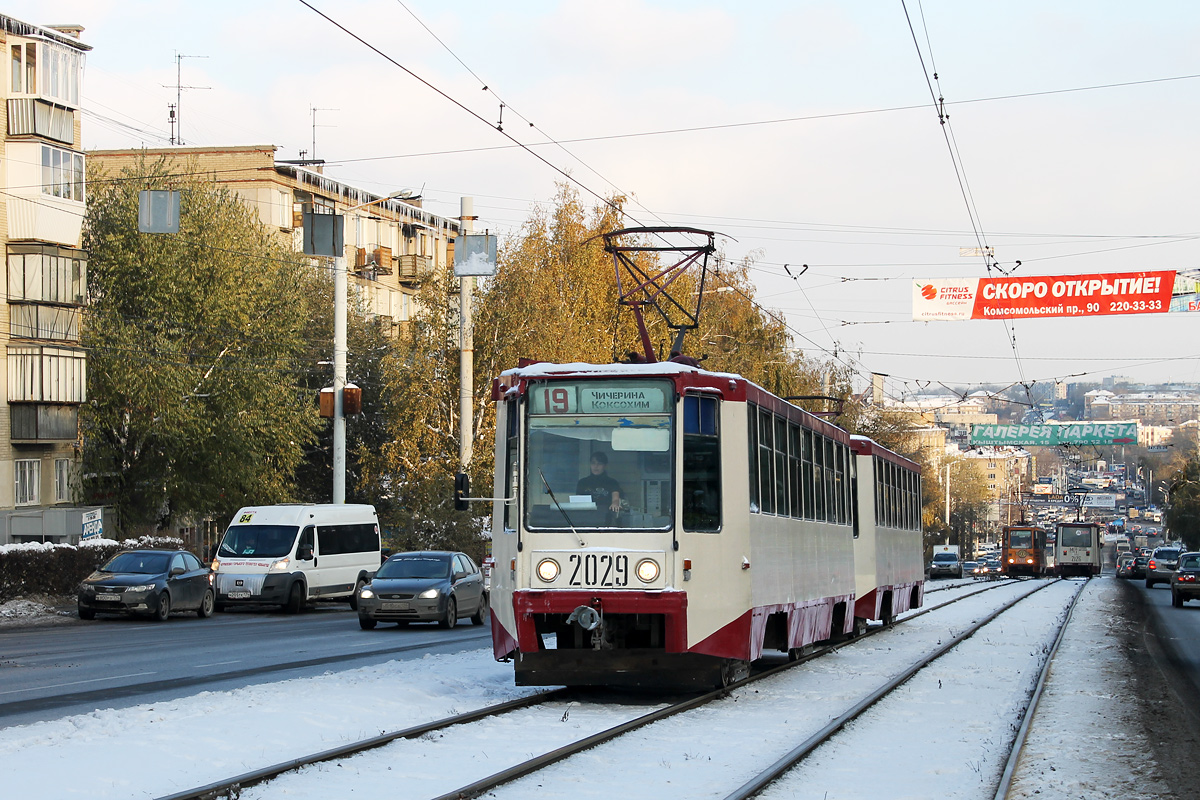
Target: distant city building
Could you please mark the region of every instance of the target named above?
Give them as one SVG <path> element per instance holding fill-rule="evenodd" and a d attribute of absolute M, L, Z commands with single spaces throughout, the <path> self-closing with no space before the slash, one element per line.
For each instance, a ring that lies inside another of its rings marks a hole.
<path fill-rule="evenodd" d="M 978 473 L 985 479 L 991 497 L 988 520 L 1000 524 L 1008 524 L 1014 518 L 1019 518 L 1023 490 L 1032 483 L 1036 470 L 1035 459 L 1029 451 L 1019 447 L 978 447 L 958 454 Z"/>
<path fill-rule="evenodd" d="M 947 429 L 949 438 L 955 441 L 965 442 L 971 426 L 976 424 L 995 425 L 998 421 L 998 415 L 989 411 L 990 396 L 985 393 L 978 393 L 966 398 L 955 395 L 927 395 L 901 401 L 885 400 L 882 406 L 888 410 L 912 417 L 914 424 L 924 427 L 935 426 Z"/>
<path fill-rule="evenodd" d="M 152 163 L 164 158 L 168 170 L 210 176 L 213 182 L 236 193 L 255 212 L 262 223 L 277 232 L 284 243 L 298 252 L 302 250 L 302 213 L 306 206 L 322 211 L 347 214 L 344 226 L 345 257 L 364 311 L 393 329 L 412 318 L 416 310 L 415 299 L 423 280 L 438 271 L 449 269 L 453 256 L 453 241 L 462 230 L 459 219 L 440 216 L 422 209 L 420 197 L 386 198 L 324 176 L 321 163 L 277 160 L 274 145 L 214 147 L 177 147 L 150 149 L 100 150 L 88 152 L 93 166 L 113 176 L 123 168 L 136 169 L 143 158 Z M 350 208 L 371 202 L 370 206 L 347 212 Z"/>
<path fill-rule="evenodd" d="M 1187 420 L 1200 417 L 1200 395 L 1190 392 L 1142 392 L 1118 394 L 1103 389 L 1090 391 L 1085 394 L 1085 417 L 1089 420 L 1106 421 L 1118 419 L 1137 419 L 1145 425 L 1162 425 L 1175 426 Z"/>
<path fill-rule="evenodd" d="M 92 48 L 80 41 L 81 26 L 38 26 L 0 15 L 0 35 L 11 67 L 4 79 L 6 120 L 1 160 L 5 190 L 0 198 L 0 227 L 7 264 L 7 291 L 0 331 L 4 339 L 7 383 L 0 420 L 0 543 L 79 539 L 85 509 L 73 506 L 78 485 L 78 410 L 86 398 L 86 356 L 79 344 L 81 313 L 86 296 L 87 254 L 80 249 L 85 207 L 85 162 L 80 131 L 85 54 Z"/>

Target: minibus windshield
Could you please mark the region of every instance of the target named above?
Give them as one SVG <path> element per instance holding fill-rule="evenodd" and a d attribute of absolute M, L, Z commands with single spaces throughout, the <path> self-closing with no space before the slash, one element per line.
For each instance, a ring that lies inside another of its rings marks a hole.
<path fill-rule="evenodd" d="M 280 558 L 290 553 L 299 529 L 293 525 L 232 525 L 226 532 L 218 553 L 218 557 Z"/>

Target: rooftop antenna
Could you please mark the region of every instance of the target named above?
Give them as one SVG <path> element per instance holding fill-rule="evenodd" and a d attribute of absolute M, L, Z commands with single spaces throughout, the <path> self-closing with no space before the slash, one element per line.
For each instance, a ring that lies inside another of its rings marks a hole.
<path fill-rule="evenodd" d="M 317 125 L 317 111 L 340 111 L 340 109 L 332 108 L 319 108 L 310 106 L 310 111 L 312 118 L 312 147 L 310 155 L 310 159 L 314 161 L 317 160 L 316 139 L 316 129 L 319 127 L 337 127 L 333 125 Z"/>
<path fill-rule="evenodd" d="M 173 124 L 171 141 L 172 145 L 183 145 L 181 117 L 181 97 L 183 89 L 211 89 L 211 87 L 203 86 L 186 86 L 181 83 L 181 66 L 183 58 L 208 58 L 208 55 L 185 55 L 176 51 L 175 59 L 177 64 L 177 80 L 174 86 L 165 86 L 165 88 L 175 88 L 177 92 L 177 103 L 171 107 L 171 116 Z"/>

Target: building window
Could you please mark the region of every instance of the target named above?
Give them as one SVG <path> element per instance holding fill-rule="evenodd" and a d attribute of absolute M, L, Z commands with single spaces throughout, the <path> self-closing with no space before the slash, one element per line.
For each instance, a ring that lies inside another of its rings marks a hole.
<path fill-rule="evenodd" d="M 83 305 L 85 297 L 87 262 L 83 251 L 49 245 L 29 244 L 9 244 L 7 256 L 9 300 Z"/>
<path fill-rule="evenodd" d="M 70 502 L 70 488 L 69 483 L 71 459 L 55 459 L 54 465 L 55 469 L 55 503 Z"/>
<path fill-rule="evenodd" d="M 15 460 L 15 505 L 35 505 L 39 503 L 40 468 L 40 461 L 35 459 Z"/>
<path fill-rule="evenodd" d="M 41 190 L 43 194 L 61 198 L 84 202 L 84 154 L 44 144 L 41 149 Z"/>
<path fill-rule="evenodd" d="M 8 398 L 10 402 L 83 403 L 86 399 L 86 356 L 83 350 L 65 348 L 9 345 L 8 350 Z"/>

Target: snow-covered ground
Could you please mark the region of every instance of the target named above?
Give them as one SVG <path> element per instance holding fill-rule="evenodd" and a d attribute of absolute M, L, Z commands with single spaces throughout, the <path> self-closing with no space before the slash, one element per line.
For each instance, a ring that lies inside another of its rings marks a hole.
<path fill-rule="evenodd" d="M 493 662 L 489 648 L 266 684 L 118 710 L 111 709 L 0 730 L 0 796 L 18 798 L 141 798 L 162 796 L 281 761 L 529 693 L 513 685 L 510 665 Z M 553 779 L 518 782 L 497 793 L 500 797 L 723 797 L 732 787 L 728 771 L 750 769 L 730 754 L 757 752 L 768 764 L 826 722 L 858 687 L 882 683 L 885 663 L 908 661 L 940 638 L 932 623 L 958 633 L 992 601 L 966 600 L 955 605 L 954 619 L 933 613 L 744 690 L 701 715 L 702 727 L 675 717 L 665 737 L 645 733 L 643 740 L 593 752 L 585 767 L 560 767 L 559 779 L 574 775 L 572 782 L 551 790 Z M 824 758 L 843 767 L 847 778 L 813 795 L 811 781 L 785 781 L 773 797 L 982 797 L 987 775 L 1002 759 L 1001 733 L 1016 722 L 1023 695 L 1011 676 L 1029 671 L 1047 634 L 1038 628 L 1039 609 L 1062 607 L 1053 587 L 1030 597 L 1024 619 L 1012 618 L 1005 635 L 976 636 L 972 648 L 908 687 L 903 722 L 870 734 L 870 751 L 839 752 L 835 745 Z M 1129 778 L 1148 750 L 1139 733 L 1111 718 L 1111 705 L 1125 690 L 1123 657 L 1109 634 L 1116 587 L 1110 577 L 1088 582 L 1055 665 L 1018 786 L 1024 798 L 1168 797 L 1167 791 L 1142 769 L 1134 792 Z M 450 790 L 530 755 L 520 741 L 573 738 L 630 717 L 630 707 L 590 705 L 531 709 L 463 740 L 435 735 L 364 754 L 338 767 L 322 766 L 243 793 L 243 797 L 428 796 Z M 1003 696 L 998 706 L 982 703 L 990 694 Z M 930 605 L 961 590 L 931 596 Z M 870 718 L 861 719 L 859 734 L 869 731 Z M 1020 593 L 1017 587 L 986 594 Z M 849 790 L 856 774 L 862 788 Z"/>

